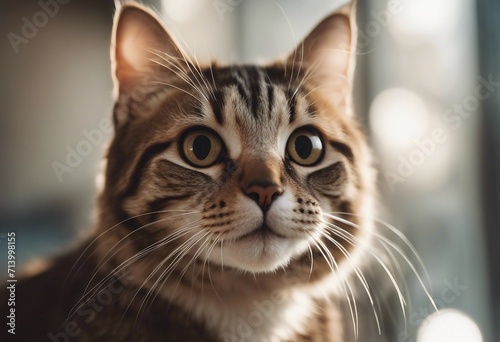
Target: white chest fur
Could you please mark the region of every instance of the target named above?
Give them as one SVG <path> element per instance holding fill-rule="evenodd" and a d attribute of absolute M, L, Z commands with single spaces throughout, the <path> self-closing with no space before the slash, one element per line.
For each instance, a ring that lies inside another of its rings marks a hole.
<path fill-rule="evenodd" d="M 211 301 L 197 301 L 188 299 L 185 305 L 192 308 L 191 314 L 206 325 L 207 329 L 212 332 L 225 342 L 279 342 L 292 339 L 296 334 L 305 332 L 307 320 L 315 313 L 313 297 L 301 290 L 291 290 L 284 293 L 276 292 L 267 297 L 250 301 L 243 299 L 237 304 Z"/>

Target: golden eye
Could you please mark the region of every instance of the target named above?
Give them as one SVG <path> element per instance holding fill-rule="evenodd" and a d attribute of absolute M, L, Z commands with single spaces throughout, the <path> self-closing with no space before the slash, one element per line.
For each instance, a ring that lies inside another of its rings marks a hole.
<path fill-rule="evenodd" d="M 312 166 L 320 161 L 323 155 L 323 145 L 319 134 L 310 128 L 300 128 L 292 133 L 287 143 L 287 151 L 290 158 L 292 160 L 298 164 L 304 166 Z"/>
<path fill-rule="evenodd" d="M 218 161 L 223 151 L 223 144 L 221 138 L 212 131 L 203 129 L 196 129 L 185 134 L 183 140 L 182 138 L 180 149 L 185 159 L 194 166 L 199 167 L 207 167 L 212 165 Z"/>

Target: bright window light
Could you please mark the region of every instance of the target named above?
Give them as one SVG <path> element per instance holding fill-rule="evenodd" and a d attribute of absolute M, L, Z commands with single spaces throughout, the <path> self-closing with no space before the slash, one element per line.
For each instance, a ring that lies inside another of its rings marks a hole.
<path fill-rule="evenodd" d="M 432 315 L 427 318 L 424 322 L 418 333 L 417 342 L 441 342 L 445 341 L 462 342 L 482 342 L 483 340 L 481 333 L 477 325 L 473 320 L 463 313 L 457 310 L 450 309 L 446 309 Z"/>
<path fill-rule="evenodd" d="M 428 110 L 423 100 L 415 93 L 406 89 L 395 88 L 384 91 L 377 95 L 372 104 L 370 110 L 370 122 L 379 142 L 386 146 L 400 149 L 403 149 L 411 145 L 418 139 L 426 133 L 428 122 Z"/>
<path fill-rule="evenodd" d="M 186 0 L 182 1 L 176 0 L 163 0 L 163 7 L 168 16 L 174 20 L 178 22 L 182 22 L 186 21 L 195 16 L 204 5 L 207 2 L 203 0 Z"/>
<path fill-rule="evenodd" d="M 413 0 L 400 0 L 400 10 L 394 16 L 394 25 L 391 25 L 391 29 L 396 36 L 401 36 L 407 39 L 409 35 L 412 36 L 425 36 L 434 35 L 439 32 L 446 33 L 455 26 L 460 17 L 460 8 L 461 2 L 456 0 L 421 0 L 417 1 Z"/>

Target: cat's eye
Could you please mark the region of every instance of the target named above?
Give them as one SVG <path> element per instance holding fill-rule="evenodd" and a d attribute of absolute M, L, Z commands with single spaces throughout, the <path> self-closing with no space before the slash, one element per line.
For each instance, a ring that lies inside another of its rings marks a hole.
<path fill-rule="evenodd" d="M 181 141 L 180 150 L 187 161 L 194 166 L 201 167 L 207 167 L 212 165 L 219 160 L 223 151 L 223 143 L 220 137 L 215 133 L 206 129 L 198 129 L 187 132 Z"/>
<path fill-rule="evenodd" d="M 287 143 L 287 152 L 291 160 L 300 165 L 305 166 L 312 166 L 319 162 L 323 155 L 323 146 L 322 141 L 318 133 L 311 128 L 300 128 L 292 133 Z"/>

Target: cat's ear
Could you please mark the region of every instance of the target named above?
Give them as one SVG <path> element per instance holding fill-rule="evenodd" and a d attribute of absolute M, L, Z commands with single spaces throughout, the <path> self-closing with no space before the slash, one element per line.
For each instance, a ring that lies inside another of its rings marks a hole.
<path fill-rule="evenodd" d="M 140 86 L 145 79 L 151 79 L 161 64 L 166 65 L 168 69 L 175 69 L 171 64 L 181 65 L 180 61 L 187 63 L 185 56 L 161 23 L 158 17 L 151 11 L 141 6 L 134 4 L 120 6 L 115 16 L 111 52 L 115 85 L 115 94 L 131 92 L 135 87 Z"/>
<path fill-rule="evenodd" d="M 300 65 L 304 68 L 309 78 L 322 93 L 336 105 L 346 112 L 350 112 L 350 93 L 351 95 L 356 53 L 356 31 L 354 5 L 349 4 L 325 18 L 309 34 L 288 58 L 287 64 Z"/>

